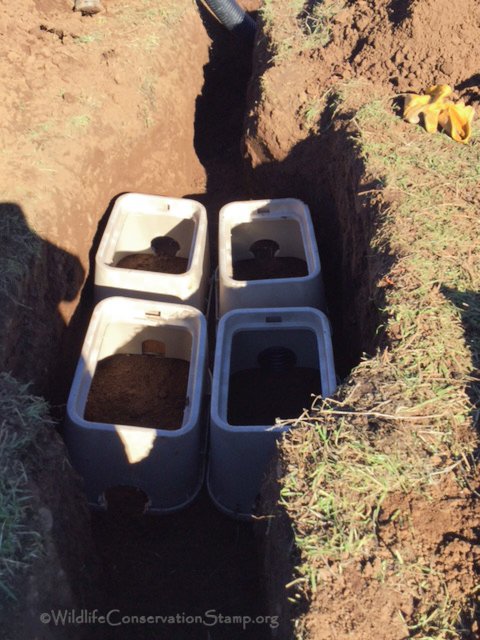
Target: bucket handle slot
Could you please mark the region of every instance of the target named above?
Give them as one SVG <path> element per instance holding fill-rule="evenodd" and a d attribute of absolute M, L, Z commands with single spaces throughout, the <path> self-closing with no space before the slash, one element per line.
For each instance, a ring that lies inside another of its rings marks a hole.
<path fill-rule="evenodd" d="M 142 342 L 142 355 L 146 355 L 158 357 L 165 357 L 166 349 L 165 343 L 159 340 L 151 339 L 147 339 Z"/>

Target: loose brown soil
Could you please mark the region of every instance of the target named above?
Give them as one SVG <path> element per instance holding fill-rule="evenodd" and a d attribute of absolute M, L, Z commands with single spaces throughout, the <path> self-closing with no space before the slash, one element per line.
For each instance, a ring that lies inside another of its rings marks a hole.
<path fill-rule="evenodd" d="M 235 262 L 233 266 L 233 278 L 236 280 L 245 281 L 265 279 L 288 278 L 294 278 L 303 277 L 308 275 L 308 270 L 307 263 L 303 260 L 292 257 L 274 257 L 270 259 L 248 259 Z"/>
<path fill-rule="evenodd" d="M 115 267 L 121 268 L 173 274 L 181 274 L 186 272 L 188 264 L 188 259 L 174 256 L 159 256 L 148 254 L 132 254 L 122 258 Z"/>
<path fill-rule="evenodd" d="M 189 362 L 179 359 L 136 354 L 115 354 L 99 361 L 93 377 L 85 411 L 85 419 L 94 422 L 140 426 L 159 429 L 174 430 L 181 428 L 186 398 L 189 368 Z"/>
<path fill-rule="evenodd" d="M 228 411 L 228 422 L 233 425 L 274 425 L 276 418 L 287 419 L 298 417 L 312 402 L 312 395 L 320 395 L 320 377 L 318 369 L 303 367 L 295 367 L 287 371 L 281 372 L 270 372 L 260 368 L 247 369 L 235 373 L 230 377 L 229 386 Z"/>

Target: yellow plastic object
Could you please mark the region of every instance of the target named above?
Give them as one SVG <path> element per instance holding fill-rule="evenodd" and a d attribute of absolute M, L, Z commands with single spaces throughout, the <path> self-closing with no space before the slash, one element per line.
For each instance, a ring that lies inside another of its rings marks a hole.
<path fill-rule="evenodd" d="M 410 94 L 405 97 L 403 117 L 408 122 L 415 124 L 420 123 L 420 115 L 423 115 L 426 132 L 433 133 L 440 127 L 457 142 L 467 143 L 471 136 L 471 125 L 474 115 L 474 107 L 466 106 L 462 100 L 456 104 L 446 99 L 452 94 L 452 88 L 448 85 L 434 85 L 423 94 Z"/>
<path fill-rule="evenodd" d="M 449 103 L 446 109 L 440 113 L 439 120 L 440 127 L 444 130 L 457 142 L 468 143 L 471 136 L 471 126 L 475 112 L 473 106 L 466 106 L 462 100 L 455 105 Z"/>

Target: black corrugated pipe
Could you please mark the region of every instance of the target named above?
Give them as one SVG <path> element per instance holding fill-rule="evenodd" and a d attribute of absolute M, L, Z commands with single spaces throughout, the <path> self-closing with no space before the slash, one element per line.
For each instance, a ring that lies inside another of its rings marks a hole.
<path fill-rule="evenodd" d="M 256 22 L 239 6 L 235 0 L 202 0 L 214 14 L 221 23 L 229 30 L 233 33 L 247 40 L 253 41 L 256 31 Z"/>

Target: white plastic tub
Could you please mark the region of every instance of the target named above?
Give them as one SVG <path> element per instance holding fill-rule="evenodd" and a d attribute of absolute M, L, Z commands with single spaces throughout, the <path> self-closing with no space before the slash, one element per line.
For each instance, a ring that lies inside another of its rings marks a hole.
<path fill-rule="evenodd" d="M 113 208 L 96 255 L 95 266 L 95 300 L 99 301 L 107 297 L 118 295 L 185 304 L 204 310 L 207 296 L 210 270 L 206 210 L 201 204 L 193 200 L 132 193 L 118 197 Z M 154 254 L 151 244 L 152 240 L 166 235 L 178 243 L 179 249 L 176 255 L 189 261 L 185 273 L 173 274 L 117 267 L 119 261 L 131 254 Z"/>
<path fill-rule="evenodd" d="M 96 306 L 85 339 L 68 400 L 65 437 L 73 465 L 84 478 L 88 502 L 95 506 L 102 505 L 105 491 L 113 487 L 126 486 L 139 488 L 147 495 L 151 512 L 167 512 L 177 510 L 189 504 L 200 489 L 203 479 L 203 464 L 202 451 L 205 429 L 202 407 L 204 400 L 207 349 L 206 320 L 198 310 L 187 306 L 118 297 L 111 297 Z M 181 427 L 173 431 L 122 424 L 111 424 L 87 421 L 84 416 L 92 380 L 99 360 L 117 353 L 140 354 L 145 340 L 164 343 L 165 357 L 187 360 L 189 364 L 186 403 Z"/>
<path fill-rule="evenodd" d="M 245 425 L 232 424 L 229 420 L 231 375 L 237 372 L 258 367 L 258 358 L 266 349 L 279 348 L 294 354 L 297 366 L 318 369 L 321 395 L 327 397 L 334 392 L 336 384 L 329 323 L 323 312 L 310 308 L 297 308 L 283 309 L 270 309 L 246 310 L 231 311 L 221 318 L 218 328 L 213 377 L 210 421 L 211 429 L 209 464 L 207 480 L 210 496 L 221 510 L 235 517 L 246 518 L 250 516 L 266 470 L 279 436 L 289 426 L 257 423 Z M 247 407 L 254 403 L 246 391 L 246 398 L 236 398 Z M 313 397 L 304 408 L 311 407 Z"/>
<path fill-rule="evenodd" d="M 231 310 L 239 308 L 289 307 L 302 306 L 325 309 L 325 299 L 319 255 L 310 214 L 307 205 L 296 199 L 267 200 L 236 202 L 225 205 L 220 212 L 219 229 L 219 269 L 218 304 L 220 317 Z M 242 280 L 234 278 L 234 265 L 241 261 L 253 258 L 252 247 L 255 242 L 267 239 L 275 242 L 278 246 L 276 258 L 294 258 L 305 261 L 307 266 L 307 275 L 296 277 L 282 277 L 270 279 L 256 279 Z"/>

